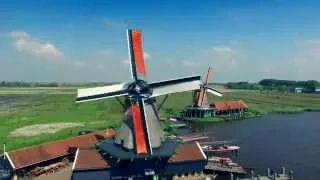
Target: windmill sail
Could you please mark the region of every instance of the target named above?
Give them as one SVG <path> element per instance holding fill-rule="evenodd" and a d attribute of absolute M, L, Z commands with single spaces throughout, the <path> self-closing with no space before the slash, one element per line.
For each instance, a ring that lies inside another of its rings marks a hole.
<path fill-rule="evenodd" d="M 221 97 L 223 96 L 223 93 L 220 92 L 213 88 L 208 87 L 206 88 L 207 92 L 208 92 L 214 95 Z"/>
<path fill-rule="evenodd" d="M 150 86 L 153 90 L 152 97 L 154 97 L 169 94 L 180 92 L 189 91 L 195 90 L 200 88 L 201 81 L 201 77 L 199 76 L 195 76 L 191 77 L 181 78 L 177 79 L 164 81 L 152 83 L 151 82 Z"/>
<path fill-rule="evenodd" d="M 128 94 L 126 90 L 126 84 L 115 84 L 117 85 L 113 85 L 98 87 L 90 88 L 78 89 L 77 97 L 76 102 L 82 102 L 96 100 L 114 97 L 127 95 Z"/>
<path fill-rule="evenodd" d="M 130 60 L 131 72 L 132 78 L 136 80 L 138 77 L 138 75 L 145 76 L 146 76 L 146 71 L 145 67 L 143 54 L 142 41 L 141 32 L 137 30 L 128 30 L 127 33 L 128 42 L 129 56 Z"/>
<path fill-rule="evenodd" d="M 133 102 L 131 105 L 131 111 L 133 120 L 134 132 L 135 142 L 136 150 L 137 154 L 146 154 L 151 153 L 152 150 L 150 141 L 149 136 L 148 128 L 146 122 L 146 117 L 145 112 L 144 103 L 142 99 L 140 99 L 139 98 L 138 103 Z"/>

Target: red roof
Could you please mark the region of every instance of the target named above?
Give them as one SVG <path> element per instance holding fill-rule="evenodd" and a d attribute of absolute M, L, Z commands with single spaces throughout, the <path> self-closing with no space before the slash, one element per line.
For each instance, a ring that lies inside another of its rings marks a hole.
<path fill-rule="evenodd" d="M 202 150 L 198 142 L 194 142 L 190 143 L 187 143 L 180 145 L 176 152 L 173 156 L 171 156 L 168 162 L 171 163 L 183 162 L 188 161 L 194 161 L 205 160 L 206 158 L 206 156 Z"/>
<path fill-rule="evenodd" d="M 79 149 L 77 153 L 76 154 L 75 160 L 73 166 L 73 170 L 83 170 L 102 169 L 109 168 L 111 167 L 105 159 L 98 153 L 96 149 Z M 207 158 L 203 151 L 202 150 L 198 142 L 194 142 L 190 143 L 187 143 L 180 145 L 176 152 L 168 161 L 168 163 L 176 163 L 190 161 L 195 161 L 206 160 Z"/>
<path fill-rule="evenodd" d="M 237 101 L 219 101 L 215 102 L 212 104 L 210 104 L 210 106 L 216 108 L 216 110 L 220 111 L 227 110 L 228 110 L 245 109 L 249 107 L 241 100 Z"/>
<path fill-rule="evenodd" d="M 19 150 L 8 152 L 8 154 L 14 166 L 13 168 L 16 169 L 22 168 L 31 165 L 44 161 L 68 155 L 72 153 L 75 153 L 77 148 L 89 148 L 93 146 L 100 139 L 104 138 L 109 137 L 106 133 L 89 133 L 91 134 L 82 135 L 69 138 L 61 140 L 51 142 Z"/>
<path fill-rule="evenodd" d="M 103 158 L 95 149 L 78 149 L 78 152 L 76 153 L 75 162 L 74 160 L 73 170 L 90 169 L 98 169 L 109 168 L 110 166 Z"/>

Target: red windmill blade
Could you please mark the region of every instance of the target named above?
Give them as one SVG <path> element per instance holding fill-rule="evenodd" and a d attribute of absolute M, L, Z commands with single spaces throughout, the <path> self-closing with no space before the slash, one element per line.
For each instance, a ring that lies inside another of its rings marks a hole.
<path fill-rule="evenodd" d="M 142 99 L 138 99 L 138 103 L 133 100 L 131 102 L 131 109 L 133 124 L 134 137 L 136 153 L 140 155 L 151 153 L 152 150 L 151 145 L 149 138 L 148 128 L 147 127 L 145 114 L 144 103 Z"/>
<path fill-rule="evenodd" d="M 145 76 L 146 76 L 146 72 L 143 54 L 142 42 L 141 31 L 140 31 L 136 29 L 128 29 L 127 32 L 128 44 L 130 60 L 131 72 L 132 78 L 136 80 L 138 79 L 138 75 Z"/>

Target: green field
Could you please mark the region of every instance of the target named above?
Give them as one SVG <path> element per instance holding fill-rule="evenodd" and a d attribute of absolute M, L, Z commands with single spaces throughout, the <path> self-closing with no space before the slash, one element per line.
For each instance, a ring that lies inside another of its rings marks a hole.
<path fill-rule="evenodd" d="M 114 99 L 101 100 L 94 102 L 87 102 L 78 104 L 74 102 L 76 89 L 67 87 L 67 88 L 0 88 L 0 144 L 6 143 L 8 150 L 11 150 L 45 142 L 64 138 L 77 134 L 81 129 L 102 130 L 109 127 L 119 127 L 122 117 L 122 106 Z M 218 98 L 213 96 L 209 96 L 209 101 L 232 99 L 237 100 L 242 99 L 249 105 L 249 114 L 253 116 L 266 114 L 273 112 L 290 112 L 313 111 L 320 111 L 320 95 L 292 94 L 264 92 L 250 91 L 235 91 L 225 93 L 223 98 Z M 58 122 L 73 122 L 82 123 L 84 127 L 78 127 L 61 130 L 53 134 L 46 134 L 29 137 L 17 137 L 9 136 L 11 132 L 19 128 L 31 125 L 38 124 L 56 123 Z M 170 114 L 177 114 L 187 105 L 191 103 L 191 93 L 171 94 L 168 99 L 160 111 L 160 115 L 164 117 Z M 160 96 L 158 103 L 162 98 Z"/>

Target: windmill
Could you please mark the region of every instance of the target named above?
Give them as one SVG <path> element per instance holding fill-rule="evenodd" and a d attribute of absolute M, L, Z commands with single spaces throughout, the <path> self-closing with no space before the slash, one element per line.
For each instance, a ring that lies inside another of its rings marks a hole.
<path fill-rule="evenodd" d="M 207 102 L 207 92 L 220 97 L 224 95 L 222 93 L 208 85 L 210 74 L 211 76 L 212 70 L 210 66 L 209 67 L 206 74 L 205 79 L 200 85 L 199 89 L 193 91 L 192 97 L 193 99 L 193 104 L 185 107 L 184 112 L 183 110 L 182 115 L 185 119 L 202 118 L 206 118 L 215 116 L 215 112 L 214 108 L 210 107 Z"/>
<path fill-rule="evenodd" d="M 203 82 L 198 90 L 194 91 L 193 96 L 194 106 L 196 107 L 200 107 L 207 106 L 207 95 L 206 93 L 208 92 L 212 94 L 220 97 L 223 96 L 223 93 L 211 87 L 210 88 L 208 84 L 209 80 L 209 76 L 210 77 L 212 73 L 212 69 L 210 65 L 209 66 L 206 75 L 205 81 L 203 81 Z"/>
<path fill-rule="evenodd" d="M 116 156 L 120 159 L 128 156 L 134 152 L 135 156 L 133 157 L 145 157 L 156 153 L 160 153 L 159 150 L 154 151 L 154 149 L 161 147 L 164 142 L 165 144 L 165 138 L 159 122 L 158 108 L 156 107 L 155 98 L 158 96 L 187 91 L 192 91 L 200 88 L 202 82 L 200 76 L 193 76 L 169 80 L 157 82 L 149 83 L 141 78 L 147 76 L 143 55 L 141 30 L 135 29 L 127 29 L 127 35 L 130 64 L 130 68 L 132 81 L 124 83 L 106 86 L 91 88 L 78 89 L 78 92 L 76 102 L 96 101 L 97 100 L 118 97 L 123 97 L 126 99 L 124 116 L 124 120 L 117 134 L 113 143 L 105 143 L 101 145 L 101 149 L 103 149 L 113 156 Z"/>

